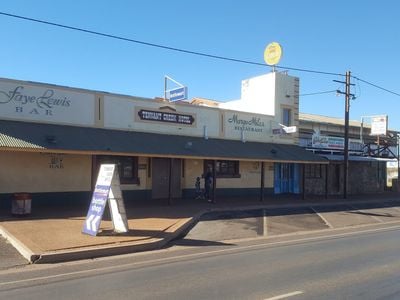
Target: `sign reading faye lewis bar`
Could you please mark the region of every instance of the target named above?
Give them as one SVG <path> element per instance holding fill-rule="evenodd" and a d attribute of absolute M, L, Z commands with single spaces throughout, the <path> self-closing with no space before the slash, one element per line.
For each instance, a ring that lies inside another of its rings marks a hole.
<path fill-rule="evenodd" d="M 191 125 L 193 124 L 195 120 L 193 116 L 191 115 L 181 114 L 175 113 L 147 110 L 142 109 L 138 111 L 138 115 L 141 120 L 151 121 L 162 122 L 178 124 Z"/>
<path fill-rule="evenodd" d="M 56 88 L 42 84 L 38 85 L 29 85 L 24 82 L 4 80 L 0 80 L 0 117 L 27 120 L 50 122 L 59 122 L 76 125 L 94 125 L 94 94 L 74 91 L 64 88 Z"/>

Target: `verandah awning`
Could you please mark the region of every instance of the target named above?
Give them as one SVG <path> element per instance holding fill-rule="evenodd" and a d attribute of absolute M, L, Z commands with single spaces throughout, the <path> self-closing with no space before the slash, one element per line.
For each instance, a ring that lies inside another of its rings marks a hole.
<path fill-rule="evenodd" d="M 18 150 L 48 152 L 83 152 L 89 154 L 113 154 L 158 157 L 175 157 L 186 158 L 239 160 L 308 163 L 314 163 L 327 164 L 328 160 L 312 153 L 296 145 L 290 145 L 270 143 L 250 142 L 243 142 L 239 140 L 225 140 L 221 139 L 162 134 L 93 128 L 36 123 L 4 120 L 0 120 L 0 150 Z"/>

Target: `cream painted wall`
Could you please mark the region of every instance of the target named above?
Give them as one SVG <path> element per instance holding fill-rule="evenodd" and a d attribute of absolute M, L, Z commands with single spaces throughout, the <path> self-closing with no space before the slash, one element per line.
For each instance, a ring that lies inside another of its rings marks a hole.
<path fill-rule="evenodd" d="M 181 105 L 167 102 L 151 100 L 134 99 L 127 97 L 106 96 L 104 98 L 104 124 L 105 128 L 131 130 L 182 135 L 195 136 L 203 136 L 204 132 L 204 126 L 207 126 L 208 137 L 218 137 L 220 125 L 219 110 L 210 108 L 191 105 Z M 138 111 L 142 109 L 178 114 L 189 115 L 193 116 L 195 122 L 191 125 L 170 123 L 157 121 L 141 120 L 138 115 Z"/>
<path fill-rule="evenodd" d="M 261 184 L 261 163 L 255 162 L 250 162 L 240 161 L 239 165 L 241 177 L 239 178 L 217 178 L 217 188 L 260 188 Z M 203 173 L 203 160 L 185 160 L 185 176 L 182 182 L 182 188 L 190 189 L 194 187 L 195 181 L 197 176 L 201 177 Z M 264 184 L 265 188 L 272 188 L 274 179 L 273 176 L 273 163 L 265 163 L 264 171 L 265 169 Z M 204 186 L 204 180 L 205 179 L 201 178 L 201 183 L 202 189 Z"/>
<path fill-rule="evenodd" d="M 296 93 L 296 78 L 280 73 L 270 73 L 243 81 L 242 86 L 243 99 L 240 100 L 243 106 L 230 108 L 235 110 L 221 109 L 224 107 L 229 108 L 229 104 L 222 103 L 220 108 L 186 104 L 170 103 L 166 101 L 127 96 L 44 84 L 5 79 L 0 79 L 0 118 L 18 120 L 30 120 L 40 122 L 104 128 L 190 136 L 203 136 L 206 128 L 208 137 L 238 140 L 242 138 L 242 127 L 246 141 L 294 143 L 293 135 L 281 136 L 272 134 L 271 127 L 281 122 L 281 115 L 280 110 L 282 105 L 289 105 L 298 115 L 298 103 L 292 95 Z M 188 124 L 144 120 L 137 113 L 141 110 L 146 110 L 181 115 L 193 118 L 193 124 Z M 235 114 L 237 120 L 245 123 L 233 122 Z"/>
<path fill-rule="evenodd" d="M 91 156 L 59 154 L 54 155 L 37 153 L 13 152 L 0 152 L 0 193 L 31 192 L 59 192 L 82 191 L 91 191 L 91 169 L 92 163 Z M 62 168 L 56 168 L 58 167 L 62 164 Z"/>
<path fill-rule="evenodd" d="M 196 177 L 200 177 L 201 179 L 201 183 L 202 189 L 204 186 L 204 179 L 202 178 L 203 170 L 203 160 L 197 159 L 196 160 L 192 159 L 186 159 L 184 163 L 185 165 L 185 173 L 182 182 L 182 188 L 185 189 L 194 189 L 195 185 Z"/>

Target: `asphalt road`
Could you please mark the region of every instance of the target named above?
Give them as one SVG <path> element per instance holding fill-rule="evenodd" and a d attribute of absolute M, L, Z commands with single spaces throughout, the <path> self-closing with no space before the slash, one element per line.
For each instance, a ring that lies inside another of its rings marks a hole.
<path fill-rule="evenodd" d="M 400 226 L 392 224 L 392 227 L 378 227 L 366 229 L 356 232 L 330 232 L 330 236 L 299 236 L 297 240 L 273 242 L 268 239 L 257 239 L 249 243 L 239 243 L 235 245 L 214 245 L 207 247 L 184 247 L 145 254 L 68 264 L 63 264 L 56 267 L 34 266 L 28 272 L 0 272 L 0 298 L 9 300 L 14 299 L 149 299 L 268 299 L 275 297 L 286 299 L 400 299 Z"/>
<path fill-rule="evenodd" d="M 0 270 L 2 269 L 6 269 L 12 267 L 22 266 L 28 264 L 28 261 L 6 240 L 0 235 Z"/>
<path fill-rule="evenodd" d="M 183 239 L 174 242 L 171 244 L 190 246 L 205 246 L 226 244 L 233 240 L 263 237 L 273 237 L 304 232 L 361 225 L 400 221 L 400 202 L 389 201 L 389 202 L 380 201 L 375 203 L 359 203 L 314 205 L 309 207 L 285 207 L 261 209 L 256 209 L 241 211 L 212 212 L 204 215 L 200 220 Z M 22 266 L 28 263 L 6 240 L 0 236 L 0 270 Z"/>

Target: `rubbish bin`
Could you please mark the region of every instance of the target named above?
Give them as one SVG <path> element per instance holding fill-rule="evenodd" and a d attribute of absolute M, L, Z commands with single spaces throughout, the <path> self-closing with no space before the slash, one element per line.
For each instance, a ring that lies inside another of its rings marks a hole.
<path fill-rule="evenodd" d="M 23 215 L 27 215 L 31 213 L 31 203 L 32 199 L 30 194 L 28 193 L 16 193 L 13 195 L 12 202 L 12 214 L 15 215 L 21 216 Z"/>

